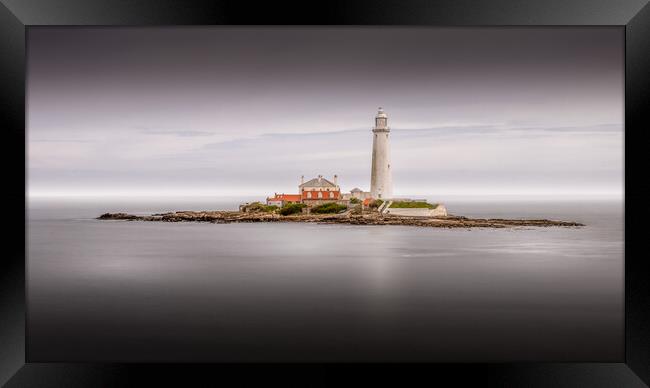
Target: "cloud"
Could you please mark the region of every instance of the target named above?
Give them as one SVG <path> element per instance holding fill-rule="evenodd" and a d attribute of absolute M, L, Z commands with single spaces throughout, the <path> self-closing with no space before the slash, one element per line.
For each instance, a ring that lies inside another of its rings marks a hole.
<path fill-rule="evenodd" d="M 399 129 L 392 130 L 392 162 L 396 192 L 429 193 L 444 187 L 452 191 L 454 187 L 466 190 L 495 190 L 514 187 L 533 188 L 555 187 L 574 190 L 611 186 L 616 190 L 622 183 L 622 131 L 613 124 L 595 126 L 513 129 L 506 126 L 469 126 Z M 372 141 L 371 130 L 352 129 L 317 133 L 268 133 L 258 136 L 208 143 L 199 142 L 185 149 L 163 153 L 147 151 L 146 147 L 132 147 L 140 153 L 137 159 L 121 160 L 124 156 L 119 148 L 89 163 L 56 164 L 54 169 L 40 163 L 29 175 L 34 183 L 96 184 L 133 186 L 210 187 L 215 190 L 272 191 L 291 191 L 300 175 L 313 176 L 338 174 L 345 190 L 355 186 L 368 188 Z M 93 152 L 76 153 L 84 159 L 92 158 Z"/>
<path fill-rule="evenodd" d="M 95 141 L 91 140 L 71 139 L 29 139 L 30 142 L 39 143 L 92 143 Z"/>
<path fill-rule="evenodd" d="M 153 128 L 138 126 L 134 128 L 137 129 L 139 133 L 147 135 L 160 135 L 182 137 L 190 137 L 213 136 L 215 133 L 207 131 L 191 130 L 165 128 Z"/>

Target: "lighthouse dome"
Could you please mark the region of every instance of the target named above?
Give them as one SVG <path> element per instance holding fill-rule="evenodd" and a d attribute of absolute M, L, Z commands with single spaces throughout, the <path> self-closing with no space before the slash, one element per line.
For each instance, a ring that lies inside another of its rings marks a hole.
<path fill-rule="evenodd" d="M 387 118 L 387 116 L 386 114 L 380 106 L 378 109 L 378 114 L 377 112 L 376 118 Z"/>

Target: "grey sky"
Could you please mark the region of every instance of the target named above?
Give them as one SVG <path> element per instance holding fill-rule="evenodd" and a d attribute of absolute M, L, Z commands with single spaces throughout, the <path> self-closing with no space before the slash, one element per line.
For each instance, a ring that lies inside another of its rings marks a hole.
<path fill-rule="evenodd" d="M 392 132 L 392 161 L 395 195 L 510 194 L 598 194 L 621 195 L 623 176 L 623 29 L 617 28 L 237 28 L 233 27 L 179 28 L 41 28 L 28 30 L 28 187 L 30 195 L 117 194 L 264 195 L 275 192 L 295 192 L 299 176 L 337 175 L 344 191 L 357 186 L 369 190 L 372 119 L 379 105 L 387 111 Z"/>

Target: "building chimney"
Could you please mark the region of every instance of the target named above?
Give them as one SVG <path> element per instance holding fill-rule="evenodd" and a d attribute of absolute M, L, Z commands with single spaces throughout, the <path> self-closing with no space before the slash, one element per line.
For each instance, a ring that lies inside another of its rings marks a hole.
<path fill-rule="evenodd" d="M 304 185 L 304 175 L 302 175 L 300 181 L 301 186 L 303 183 Z"/>
<path fill-rule="evenodd" d="M 335 174 L 333 177 L 333 183 L 336 185 L 338 185 L 337 180 L 338 180 L 338 176 Z"/>
<path fill-rule="evenodd" d="M 321 183 L 322 179 L 322 175 L 318 175 L 318 182 Z"/>

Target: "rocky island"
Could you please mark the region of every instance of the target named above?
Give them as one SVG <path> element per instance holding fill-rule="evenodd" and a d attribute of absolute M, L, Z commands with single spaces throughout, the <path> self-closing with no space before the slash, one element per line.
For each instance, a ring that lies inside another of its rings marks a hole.
<path fill-rule="evenodd" d="M 544 219 L 508 219 L 492 218 L 486 219 L 457 216 L 413 217 L 383 214 L 376 212 L 356 212 L 352 209 L 336 214 L 295 214 L 283 215 L 275 211 L 256 211 L 252 212 L 232 211 L 181 211 L 148 215 L 135 215 L 124 213 L 105 213 L 98 217 L 99 220 L 157 221 L 162 222 L 199 222 L 222 223 L 271 222 L 295 222 L 329 224 L 371 225 L 399 225 L 444 228 L 497 228 L 520 227 L 579 227 L 584 225 L 577 222 L 548 220 Z"/>
<path fill-rule="evenodd" d="M 232 223 L 257 222 L 291 222 L 362 225 L 400 225 L 443 228 L 479 228 L 538 227 L 579 227 L 584 225 L 576 222 L 541 219 L 506 219 L 494 218 L 486 219 L 449 215 L 443 203 L 428 203 L 426 199 L 393 198 L 388 117 L 381 107 L 375 117 L 375 124 L 372 130 L 373 138 L 370 191 L 368 192 L 356 187 L 348 193 L 343 193 L 338 183 L 338 175 L 334 175 L 331 181 L 320 175 L 307 181 L 301 176 L 296 194 L 276 193 L 271 197 L 267 197 L 265 203 L 257 202 L 241 204 L 238 211 L 181 211 L 148 215 L 137 215 L 122 213 L 105 213 L 97 218 L 101 220 Z"/>

